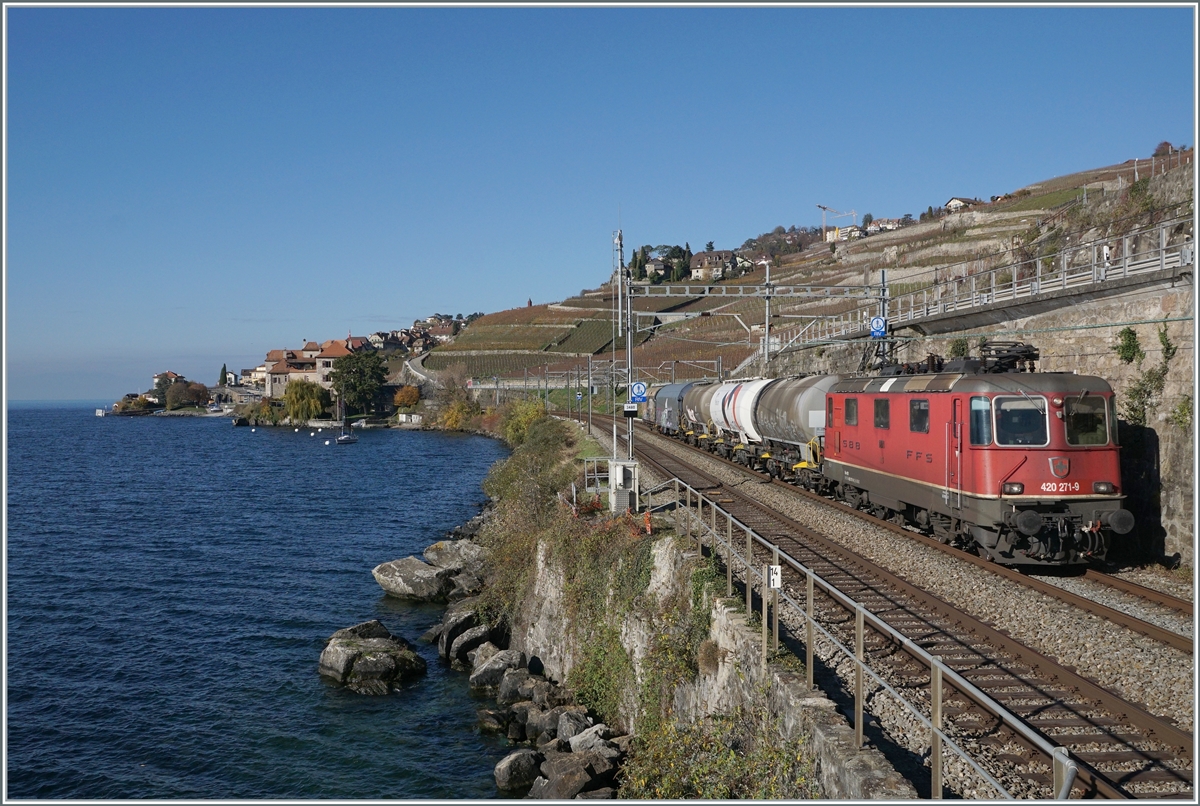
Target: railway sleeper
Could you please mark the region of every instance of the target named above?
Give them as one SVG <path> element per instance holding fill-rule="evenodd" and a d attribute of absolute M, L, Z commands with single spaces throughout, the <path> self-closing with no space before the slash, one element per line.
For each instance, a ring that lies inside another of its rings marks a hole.
<path fill-rule="evenodd" d="M 1119 733 L 1113 732 L 1079 733 L 1062 733 L 1046 732 L 1047 736 L 1054 741 L 1065 746 L 1083 746 L 1091 744 L 1102 744 L 1109 745 L 1114 744 L 1135 746 L 1147 742 L 1147 737 L 1142 734 Z"/>
<path fill-rule="evenodd" d="M 1072 754 L 1077 758 L 1087 763 L 1091 764 L 1127 762 L 1134 759 L 1142 759 L 1157 762 L 1169 762 L 1178 760 L 1178 756 L 1168 751 L 1155 751 L 1151 750 L 1135 751 L 1125 750 L 1127 751 L 1079 751 Z"/>

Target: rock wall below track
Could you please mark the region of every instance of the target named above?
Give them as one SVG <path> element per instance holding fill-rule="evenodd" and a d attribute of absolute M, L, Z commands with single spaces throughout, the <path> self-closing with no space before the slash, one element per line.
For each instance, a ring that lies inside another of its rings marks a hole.
<path fill-rule="evenodd" d="M 915 790 L 875 748 L 854 748 L 854 730 L 821 691 L 808 691 L 803 677 L 775 664 L 762 668 L 758 635 L 748 628 L 745 615 L 733 600 L 709 598 L 711 616 L 708 640 L 713 643 L 712 664 L 703 664 L 694 679 L 679 684 L 674 691 L 673 714 L 680 723 L 689 723 L 751 705 L 762 690 L 766 689 L 769 715 L 777 718 L 780 740 L 807 736 L 824 797 L 840 799 L 915 799 Z M 512 624 L 511 647 L 539 660 L 549 679 L 567 681 L 586 650 L 574 644 L 571 636 L 579 634 L 570 621 L 565 577 L 542 546 L 538 549 L 536 575 L 522 613 Z M 671 619 L 666 609 L 688 608 L 698 555 L 673 535 L 656 540 L 652 550 L 653 566 L 647 591 L 658 606 L 647 606 L 624 615 L 620 632 L 621 644 L 632 662 L 638 681 L 645 683 L 647 660 L 664 623 L 678 623 L 680 614 Z M 637 733 L 637 692 L 627 690 L 620 717 L 611 721 L 621 729 Z"/>

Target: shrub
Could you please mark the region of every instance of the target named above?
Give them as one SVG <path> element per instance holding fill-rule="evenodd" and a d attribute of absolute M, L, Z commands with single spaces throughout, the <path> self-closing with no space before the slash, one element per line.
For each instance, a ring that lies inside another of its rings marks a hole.
<path fill-rule="evenodd" d="M 1114 348 L 1122 362 L 1127 364 L 1135 362 L 1139 363 L 1145 358 L 1145 354 L 1140 345 L 1136 331 L 1127 326 L 1118 333 L 1118 344 Z"/>
<path fill-rule="evenodd" d="M 621 798 L 685 799 L 787 799 L 791 800 L 814 799 L 820 796 L 815 769 L 803 739 L 777 740 L 778 720 L 767 719 L 764 691 L 759 691 L 751 707 L 737 710 L 732 716 L 711 718 L 699 723 L 684 725 L 668 722 L 638 734 L 622 770 Z"/>
<path fill-rule="evenodd" d="M 418 387 L 405 385 L 398 388 L 393 396 L 393 403 L 397 408 L 406 409 L 416 406 L 420 400 L 420 391 Z"/>
<path fill-rule="evenodd" d="M 514 402 L 505 407 L 500 429 L 502 437 L 509 446 L 515 448 L 520 446 L 524 441 L 531 425 L 538 420 L 546 416 L 542 401 L 537 399 L 526 399 Z"/>
<path fill-rule="evenodd" d="M 1172 423 L 1182 430 L 1186 431 L 1190 430 L 1192 419 L 1192 409 L 1193 407 L 1192 396 L 1185 394 L 1177 405 L 1171 410 L 1170 419 Z"/>

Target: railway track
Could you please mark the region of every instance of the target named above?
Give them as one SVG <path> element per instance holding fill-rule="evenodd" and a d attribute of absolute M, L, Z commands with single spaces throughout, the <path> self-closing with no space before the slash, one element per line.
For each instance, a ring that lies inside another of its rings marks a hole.
<path fill-rule="evenodd" d="M 839 511 L 908 539 L 915 540 L 983 570 L 1037 591 L 1180 650 L 1194 654 L 1193 637 L 1169 630 L 1045 581 L 944 544 L 932 537 L 850 507 L 844 503 L 827 498 L 783 481 L 752 470 L 723 457 L 674 441 L 679 445 L 759 480 L 770 483 L 792 494 Z M 1083 578 L 1133 595 L 1183 615 L 1193 616 L 1193 603 L 1166 593 L 1132 583 L 1094 569 L 1088 569 Z M 643 434 L 654 433 L 642 426 Z"/>
<path fill-rule="evenodd" d="M 1122 579 L 1095 569 L 1087 569 L 1083 578 L 1139 597 L 1148 602 L 1165 607 L 1183 615 L 1190 617 L 1194 615 L 1194 602 L 1179 598 L 1165 592 L 1146 587 L 1130 581 Z"/>
<path fill-rule="evenodd" d="M 644 439 L 635 445 L 640 458 L 668 478 L 676 477 L 711 496 L 726 511 L 874 613 L 914 643 L 940 659 L 1046 739 L 1066 747 L 1081 768 L 1073 791 L 1084 796 L 1176 798 L 1193 798 L 1192 735 L 1053 660 L 804 527 Z M 961 691 L 954 691 L 943 711 L 958 739 L 981 749 L 995 764 L 994 775 L 1017 791 L 1033 786 L 1041 797 L 1051 796 L 1050 763 L 1041 751 Z M 868 657 L 875 668 L 887 668 L 898 689 L 914 701 L 928 703 L 929 668 L 890 637 L 879 633 L 867 642 Z M 854 616 L 832 597 L 824 597 L 817 607 L 842 630 L 852 632 Z M 801 580 L 785 571 L 785 586 L 794 588 Z M 1051 586 L 1051 595 L 1061 596 L 1062 590 Z"/>

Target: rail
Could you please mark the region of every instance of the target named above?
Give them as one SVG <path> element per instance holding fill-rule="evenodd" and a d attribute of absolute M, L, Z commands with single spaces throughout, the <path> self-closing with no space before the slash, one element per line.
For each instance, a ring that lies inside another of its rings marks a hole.
<path fill-rule="evenodd" d="M 697 489 L 675 477 L 642 493 L 647 512 L 672 507 L 677 532 L 704 545 L 704 535 L 709 535 L 712 547 L 722 546 L 726 552 L 727 594 L 732 597 L 734 561 L 743 565 L 747 613 L 752 612 L 751 600 L 756 579 L 763 608 L 764 667 L 765 658 L 768 592 L 765 570 L 754 567 L 753 550 L 755 543 L 773 554 L 775 566 L 785 563 L 805 578 L 806 601 L 803 605 L 778 589 L 775 599 L 774 635 L 777 648 L 779 600 L 804 620 L 805 638 L 807 686 L 814 688 L 814 639 L 817 632 L 853 661 L 855 670 L 855 726 L 857 747 L 863 746 L 864 675 L 871 678 L 914 716 L 930 732 L 932 785 L 933 798 L 940 800 L 944 770 L 943 745 L 967 764 L 1003 798 L 1015 798 L 966 751 L 942 730 L 942 691 L 946 682 L 967 696 L 1051 759 L 1053 771 L 1053 791 L 1060 800 L 1068 797 L 1079 770 L 1066 748 L 1052 743 L 945 664 L 873 614 L 814 572 L 742 523 Z M 865 660 L 864 635 L 867 624 L 929 667 L 931 712 L 929 716 L 890 685 Z M 855 646 L 846 646 L 818 621 L 813 601 L 818 588 L 855 615 Z M 673 499 L 652 507 L 652 496 L 672 489 Z M 745 535 L 744 558 L 735 545 L 734 532 Z M 707 505 L 710 520 L 705 523 L 704 510 Z M 724 524 L 724 535 L 718 527 L 718 517 Z"/>
<path fill-rule="evenodd" d="M 1194 270 L 1194 241 L 1168 244 L 1169 229 L 1193 221 L 1191 216 L 1178 218 L 1118 238 L 1097 240 L 1042 257 L 1029 259 L 961 277 L 953 277 L 887 299 L 885 316 L 890 327 L 998 303 L 1033 299 L 1049 293 L 1095 286 L 1106 282 L 1171 270 L 1177 275 Z M 879 304 L 859 306 L 853 310 L 815 320 L 792 334 L 784 348 L 820 343 L 869 333 L 871 318 L 880 313 Z M 1140 243 L 1151 240 L 1152 246 L 1141 248 Z"/>

